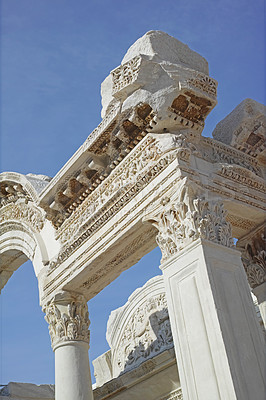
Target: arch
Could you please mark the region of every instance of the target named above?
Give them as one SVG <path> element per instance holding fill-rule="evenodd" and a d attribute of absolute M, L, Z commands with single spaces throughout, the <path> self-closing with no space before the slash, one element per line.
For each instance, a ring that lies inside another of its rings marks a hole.
<path fill-rule="evenodd" d="M 15 271 L 24 263 L 28 260 L 31 260 L 33 265 L 36 278 L 47 258 L 47 253 L 45 245 L 39 233 L 35 232 L 26 225 L 26 224 L 19 221 L 6 221 L 0 225 L 0 238 L 1 236 L 0 245 L 0 292 L 13 273 Z"/>
<path fill-rule="evenodd" d="M 38 193 L 48 182 L 41 178 L 35 177 L 27 177 L 21 174 L 10 172 L 0 173 L 0 258 L 0 290 L 2 289 L 15 270 L 17 270 L 28 259 L 32 261 L 36 277 L 37 277 L 48 258 L 46 246 L 42 237 L 41 232 L 45 224 L 45 219 L 44 210 L 38 207 L 39 199 Z"/>

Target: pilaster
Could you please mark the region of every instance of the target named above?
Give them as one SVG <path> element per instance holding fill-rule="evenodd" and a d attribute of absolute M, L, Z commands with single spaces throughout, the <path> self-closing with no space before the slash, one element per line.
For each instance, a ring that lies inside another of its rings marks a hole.
<path fill-rule="evenodd" d="M 260 400 L 265 398 L 265 354 L 263 334 L 256 315 L 240 254 L 234 247 L 230 224 L 226 219 L 226 212 L 223 202 L 208 195 L 185 180 L 181 187 L 177 188 L 173 197 L 166 198 L 146 216 L 145 220 L 150 222 L 158 229 L 157 242 L 162 252 L 162 269 L 165 282 L 168 306 L 183 394 L 186 400 L 210 400 L 217 399 Z"/>

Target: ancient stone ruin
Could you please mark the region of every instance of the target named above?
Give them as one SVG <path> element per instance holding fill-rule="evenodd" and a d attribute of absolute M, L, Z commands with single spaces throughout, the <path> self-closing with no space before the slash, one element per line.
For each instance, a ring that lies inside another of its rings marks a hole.
<path fill-rule="evenodd" d="M 101 400 L 105 399 L 188 400 L 261 400 L 265 398 L 265 347 L 264 326 L 266 319 L 265 184 L 266 151 L 265 147 L 266 107 L 251 99 L 244 100 L 222 121 L 218 123 L 211 138 L 202 135 L 205 119 L 217 103 L 217 82 L 209 76 L 207 61 L 178 40 L 160 31 L 150 31 L 132 45 L 118 67 L 111 72 L 102 84 L 102 121 L 72 157 L 52 179 L 45 176 L 7 172 L 0 175 L 1 194 L 0 223 L 0 278 L 2 288 L 15 270 L 28 259 L 32 261 L 39 286 L 40 303 L 45 314 L 55 355 L 55 400 Z M 156 277 L 131 295 L 127 303 L 111 314 L 107 328 L 110 351 L 94 360 L 96 384 L 92 389 L 88 359 L 89 321 L 87 302 L 118 276 L 156 246 L 160 247 L 162 254 L 161 266 L 162 276 Z M 53 388 L 11 384 L 0 391 L 0 398 L 54 399 Z"/>

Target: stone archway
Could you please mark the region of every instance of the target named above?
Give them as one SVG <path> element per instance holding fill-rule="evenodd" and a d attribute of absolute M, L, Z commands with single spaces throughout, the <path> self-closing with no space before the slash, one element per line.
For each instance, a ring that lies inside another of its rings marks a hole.
<path fill-rule="evenodd" d="M 159 31 L 150 31 L 136 42 L 128 51 L 120 66 L 111 72 L 102 85 L 103 120 L 73 156 L 49 183 L 45 178 L 6 173 L 0 176 L 1 189 L 0 230 L 15 224 L 13 232 L 3 231 L 4 272 L 10 259 L 14 268 L 23 262 L 26 253 L 32 258 L 40 289 L 40 300 L 48 322 L 56 363 L 56 400 L 93 399 L 88 362 L 89 326 L 87 302 L 118 276 L 158 244 L 163 252 L 161 267 L 165 283 L 167 300 L 184 399 L 261 399 L 265 393 L 265 365 L 263 335 L 256 316 L 240 252 L 234 248 L 232 237 L 249 241 L 265 221 L 265 149 L 263 137 L 266 124 L 264 106 L 247 98 L 213 132 L 214 139 L 202 136 L 205 118 L 216 104 L 217 82 L 208 75 L 208 61 L 177 40 Z M 250 251 L 247 272 L 258 270 L 258 252 L 263 256 L 258 283 L 265 286 L 265 252 L 242 243 Z"/>
<path fill-rule="evenodd" d="M 1 237 L 0 244 L 0 290 L 2 289 L 15 270 L 17 270 L 22 264 L 28 260 L 32 262 L 36 277 L 39 278 L 42 271 L 49 256 L 45 240 L 41 232 L 47 224 L 44 211 L 38 207 L 38 187 L 42 188 L 46 182 L 42 179 L 27 177 L 21 174 L 8 172 L 0 175 L 0 188 L 1 192 L 0 215 L 0 233 Z"/>

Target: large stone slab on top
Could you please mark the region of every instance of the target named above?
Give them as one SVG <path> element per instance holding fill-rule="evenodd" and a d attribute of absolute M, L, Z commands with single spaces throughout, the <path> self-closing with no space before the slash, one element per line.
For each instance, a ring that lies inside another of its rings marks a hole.
<path fill-rule="evenodd" d="M 266 106 L 252 99 L 247 98 L 237 105 L 233 111 L 217 124 L 213 132 L 213 138 L 242 151 L 247 154 L 257 158 L 260 163 L 266 164 Z"/>
<path fill-rule="evenodd" d="M 102 105 L 102 118 L 118 109 L 123 112 L 142 104 L 147 106 L 144 112 L 152 110 L 155 116 L 154 123 L 151 129 L 155 132 L 162 132 L 166 129 L 174 131 L 178 129 L 191 129 L 202 131 L 204 124 L 204 119 L 216 104 L 216 89 L 217 83 L 209 77 L 208 64 L 203 57 L 178 40 L 161 31 L 150 31 L 136 41 L 129 49 L 123 59 L 121 65 L 112 71 L 101 85 Z"/>
<path fill-rule="evenodd" d="M 131 59 L 140 54 L 148 56 L 149 60 L 168 63 L 179 64 L 185 67 L 197 70 L 208 75 L 209 71 L 208 67 L 208 63 L 206 59 L 188 47 L 188 46 L 177 39 L 161 31 L 153 30 L 148 32 L 136 41 L 128 50 L 123 58 L 121 63 L 122 65 L 126 63 Z"/>

